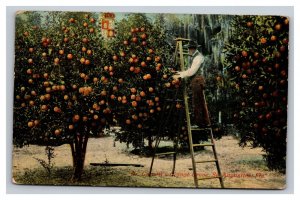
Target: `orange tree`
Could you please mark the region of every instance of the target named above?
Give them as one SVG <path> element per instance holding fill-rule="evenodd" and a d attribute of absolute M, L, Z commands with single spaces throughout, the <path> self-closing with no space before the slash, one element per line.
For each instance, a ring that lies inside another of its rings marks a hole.
<path fill-rule="evenodd" d="M 266 153 L 266 158 L 268 165 L 271 169 L 285 170 L 286 146 L 287 120 L 287 98 L 288 58 L 288 38 L 289 22 L 287 18 L 278 16 L 274 17 L 268 16 L 245 16 L 241 17 L 236 17 L 233 22 L 232 37 L 225 49 L 228 74 L 234 88 L 236 96 L 234 99 L 237 111 L 234 115 L 234 119 L 241 135 L 241 144 L 245 144 L 250 141 L 254 147 L 259 146 L 263 148 Z"/>
<path fill-rule="evenodd" d="M 122 132 L 116 134 L 116 139 L 122 142 L 130 143 L 135 147 L 143 147 L 145 138 L 148 140 L 148 147 L 152 148 L 153 139 L 162 127 L 166 120 L 166 117 L 170 112 L 172 104 L 175 108 L 170 119 L 175 119 L 177 114 L 176 110 L 182 109 L 181 103 L 177 103 L 173 101 L 168 102 L 169 106 L 165 106 L 168 94 L 170 99 L 175 97 L 176 91 L 180 84 L 178 80 L 172 80 L 171 76 L 172 72 L 170 55 L 171 48 L 166 42 L 166 35 L 161 25 L 156 20 L 153 24 L 145 15 L 139 14 L 132 14 L 122 20 L 116 25 L 117 29 L 117 35 L 112 44 L 111 66 L 106 67 L 103 71 L 106 71 L 105 77 L 110 77 L 111 81 L 111 94 L 113 112 L 116 120 L 122 128 Z M 174 123 L 170 124 L 164 124 L 164 130 L 161 130 L 164 136 L 174 137 L 174 130 L 179 123 Z"/>
<path fill-rule="evenodd" d="M 15 77 L 14 120 L 14 144 L 21 146 L 28 144 L 55 145 L 70 144 L 73 159 L 74 173 L 73 180 L 79 180 L 83 172 L 84 163 L 88 138 L 101 132 L 103 127 L 107 126 L 112 117 L 110 108 L 107 102 L 108 94 L 102 91 L 108 91 L 107 86 L 109 80 L 100 78 L 103 71 L 103 66 L 107 59 L 100 34 L 96 28 L 96 22 L 95 17 L 82 13 L 68 13 L 64 15 L 56 13 L 48 13 L 47 18 L 42 20 L 47 24 L 36 25 L 32 26 L 32 20 L 25 24 L 19 23 L 20 27 L 16 26 Z M 17 20 L 22 21 L 22 16 L 18 16 Z"/>

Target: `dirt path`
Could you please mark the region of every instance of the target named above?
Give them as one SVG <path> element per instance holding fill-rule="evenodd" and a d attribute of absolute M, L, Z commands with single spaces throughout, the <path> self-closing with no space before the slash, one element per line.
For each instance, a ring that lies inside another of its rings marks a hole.
<path fill-rule="evenodd" d="M 115 170 L 119 171 L 119 178 L 130 178 L 130 184 L 128 181 L 128 186 L 172 187 L 194 187 L 192 172 L 187 169 L 191 167 L 191 160 L 189 155 L 179 155 L 176 165 L 176 172 L 175 177 L 171 177 L 170 174 L 172 167 L 172 158 L 156 159 L 153 170 L 154 176 L 150 178 L 147 175 L 150 166 L 151 158 L 142 157 L 128 153 L 131 149 L 127 149 L 125 144 L 115 143 L 114 147 L 113 137 L 105 137 L 103 138 L 93 138 L 89 140 L 85 164 L 88 168 L 96 168 L 89 165 L 92 161 L 100 163 L 107 161 L 111 163 L 120 163 L 143 164 L 144 168 L 126 167 L 114 167 Z M 242 148 L 238 146 L 238 141 L 230 136 L 226 136 L 221 139 L 216 141 L 216 145 L 218 153 L 222 172 L 225 178 L 224 183 L 226 188 L 265 188 L 280 189 L 285 187 L 285 175 L 268 170 L 262 158 L 262 152 L 260 148 L 252 149 L 248 147 Z M 40 164 L 33 157 L 46 159 L 44 152 L 44 147 L 32 145 L 21 149 L 15 148 L 13 152 L 13 175 L 23 174 L 26 170 L 30 169 L 41 168 Z M 55 148 L 55 157 L 53 160 L 56 167 L 64 167 L 72 165 L 71 152 L 68 145 L 64 145 Z M 217 172 L 214 165 L 199 164 L 198 167 L 199 176 L 209 176 Z M 209 147 L 206 150 L 196 153 L 196 160 L 202 160 L 211 158 L 212 152 Z M 218 179 L 213 179 L 200 182 L 201 187 L 219 187 Z M 112 185 L 106 180 L 105 185 Z"/>

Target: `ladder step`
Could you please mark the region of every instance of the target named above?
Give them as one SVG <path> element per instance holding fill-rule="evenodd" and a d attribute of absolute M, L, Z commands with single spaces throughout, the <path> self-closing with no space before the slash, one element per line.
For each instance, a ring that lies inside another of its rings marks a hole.
<path fill-rule="evenodd" d="M 217 162 L 219 161 L 215 159 L 213 160 L 209 160 L 197 161 L 194 162 L 198 163 L 204 163 L 213 162 Z"/>
<path fill-rule="evenodd" d="M 220 176 L 212 176 L 210 177 L 205 177 L 197 179 L 199 180 L 203 180 L 210 179 L 219 178 L 223 178 Z"/>
<path fill-rule="evenodd" d="M 200 131 L 207 130 L 211 130 L 211 128 L 191 128 L 191 131 Z"/>
<path fill-rule="evenodd" d="M 162 153 L 156 153 L 155 156 L 167 155 L 176 154 L 176 152 L 166 152 Z"/>
<path fill-rule="evenodd" d="M 167 99 L 164 101 L 171 102 L 182 102 L 184 100 L 176 99 Z"/>
<path fill-rule="evenodd" d="M 193 144 L 193 147 L 199 147 L 210 146 L 214 146 L 214 144 L 210 143 L 205 143 L 201 144 Z"/>

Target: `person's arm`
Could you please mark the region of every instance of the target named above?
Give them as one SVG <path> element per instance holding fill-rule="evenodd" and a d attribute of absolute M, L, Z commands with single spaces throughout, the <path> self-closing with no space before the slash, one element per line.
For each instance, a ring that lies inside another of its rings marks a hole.
<path fill-rule="evenodd" d="M 190 68 L 184 71 L 178 72 L 178 78 L 183 78 L 193 76 L 199 69 L 201 65 L 204 61 L 204 57 L 201 55 L 198 56 L 193 59 L 193 60 L 192 64 Z"/>

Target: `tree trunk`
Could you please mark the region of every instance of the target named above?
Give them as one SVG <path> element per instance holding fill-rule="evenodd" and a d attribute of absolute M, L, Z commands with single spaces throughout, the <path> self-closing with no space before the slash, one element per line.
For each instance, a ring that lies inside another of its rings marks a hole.
<path fill-rule="evenodd" d="M 86 149 L 88 140 L 88 136 L 84 136 L 80 135 L 75 138 L 73 143 L 70 143 L 71 151 L 72 152 L 73 164 L 74 173 L 72 179 L 74 181 L 80 181 L 82 177 L 84 166 L 85 157 L 86 153 Z"/>

